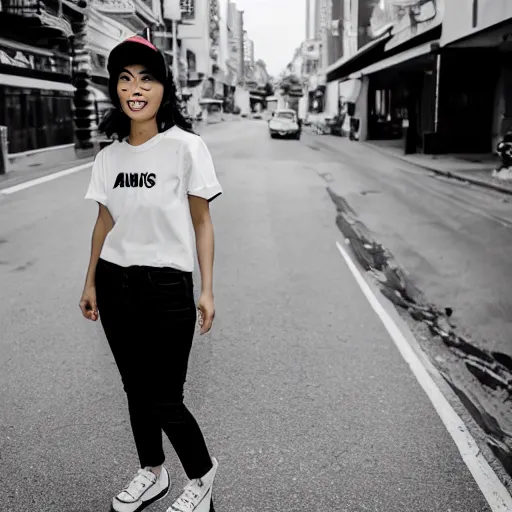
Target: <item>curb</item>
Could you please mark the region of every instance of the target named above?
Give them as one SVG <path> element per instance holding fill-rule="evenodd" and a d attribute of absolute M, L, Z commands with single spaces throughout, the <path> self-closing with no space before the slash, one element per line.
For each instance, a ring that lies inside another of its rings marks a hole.
<path fill-rule="evenodd" d="M 13 153 L 8 153 L 7 157 L 10 163 L 13 163 L 18 160 L 25 158 L 42 154 L 51 151 L 55 151 L 72 148 L 74 145 L 72 142 L 67 144 L 45 147 L 33 150 L 28 150 L 23 152 Z"/>
<path fill-rule="evenodd" d="M 512 189 L 507 188 L 499 185 L 475 178 L 465 176 L 462 174 L 437 169 L 421 163 L 412 162 L 406 158 L 390 153 L 384 149 L 367 142 L 363 142 L 364 145 L 380 153 L 403 161 L 410 164 L 429 171 L 441 176 L 466 182 L 480 187 L 494 190 L 508 195 L 512 195 Z"/>

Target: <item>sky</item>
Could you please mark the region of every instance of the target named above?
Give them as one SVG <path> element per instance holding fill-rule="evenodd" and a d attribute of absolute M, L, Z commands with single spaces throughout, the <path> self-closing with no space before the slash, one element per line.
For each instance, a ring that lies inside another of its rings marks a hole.
<path fill-rule="evenodd" d="M 267 71 L 276 78 L 292 59 L 296 48 L 300 46 L 305 37 L 305 0 L 235 0 L 238 9 L 244 11 L 244 27 L 248 33 L 248 37 L 254 41 L 255 49 L 255 60 L 262 59 L 267 65 Z"/>

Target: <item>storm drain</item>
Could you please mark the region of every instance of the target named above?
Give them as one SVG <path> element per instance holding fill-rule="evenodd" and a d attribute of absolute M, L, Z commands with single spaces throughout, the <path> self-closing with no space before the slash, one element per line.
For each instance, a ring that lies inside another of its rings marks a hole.
<path fill-rule="evenodd" d="M 508 354 L 480 349 L 456 332 L 456 328 L 449 322 L 453 312 L 451 308 L 441 309 L 426 302 L 420 291 L 411 283 L 403 269 L 398 266 L 391 253 L 373 238 L 369 230 L 358 218 L 356 214 L 344 198 L 338 195 L 328 186 L 327 190 L 337 209 L 336 224 L 349 244 L 353 254 L 361 266 L 377 280 L 380 292 L 399 308 L 407 312 L 416 321 L 424 323 L 433 335 L 438 336 L 443 342 L 465 365 L 468 370 L 482 385 L 495 390 L 499 390 L 506 395 L 505 405 L 509 410 L 512 397 L 512 359 Z M 501 428 L 497 419 L 488 413 L 480 403 L 458 384 L 444 370 L 440 372 L 475 420 L 486 434 L 487 443 L 495 455 L 501 462 L 508 473 L 512 476 L 512 433 L 506 432 Z"/>

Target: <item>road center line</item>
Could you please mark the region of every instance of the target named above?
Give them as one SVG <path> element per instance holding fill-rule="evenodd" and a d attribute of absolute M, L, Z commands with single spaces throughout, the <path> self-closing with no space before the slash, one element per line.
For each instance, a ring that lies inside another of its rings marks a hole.
<path fill-rule="evenodd" d="M 512 497 L 482 454 L 477 444 L 460 417 L 452 407 L 407 341 L 403 333 L 389 314 L 382 305 L 342 244 L 336 242 L 339 251 L 368 301 L 384 325 L 403 358 L 410 367 L 414 375 L 429 398 L 455 443 L 466 465 L 470 471 L 493 512 L 512 512 Z"/>
<path fill-rule="evenodd" d="M 9 187 L 4 189 L 0 189 L 0 195 L 10 195 L 25 189 L 32 187 L 36 185 L 57 179 L 61 177 L 75 173 L 85 169 L 93 165 L 93 162 L 89 162 L 72 168 L 67 169 L 50 174 Z"/>

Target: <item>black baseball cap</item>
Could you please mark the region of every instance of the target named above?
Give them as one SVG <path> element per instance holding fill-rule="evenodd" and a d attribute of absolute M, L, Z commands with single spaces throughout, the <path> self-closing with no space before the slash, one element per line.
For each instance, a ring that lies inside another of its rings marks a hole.
<path fill-rule="evenodd" d="M 148 40 L 140 36 L 136 35 L 125 40 L 116 46 L 110 53 L 108 60 L 107 69 L 111 78 L 117 80 L 118 75 L 124 67 L 136 64 L 145 65 L 155 78 L 163 84 L 165 84 L 167 80 L 169 72 L 167 64 L 164 55 Z"/>

